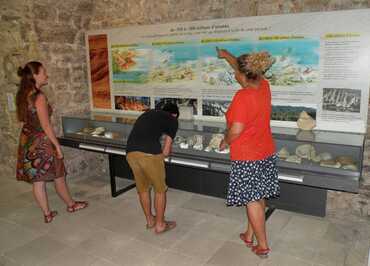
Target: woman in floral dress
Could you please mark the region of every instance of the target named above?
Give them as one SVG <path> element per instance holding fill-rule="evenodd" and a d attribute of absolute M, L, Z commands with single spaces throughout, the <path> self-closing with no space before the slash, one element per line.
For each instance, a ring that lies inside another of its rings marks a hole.
<path fill-rule="evenodd" d="M 65 178 L 66 174 L 61 147 L 56 137 L 50 122 L 50 116 L 52 112 L 52 107 L 48 104 L 47 99 L 41 88 L 47 84 L 48 78 L 46 70 L 40 62 L 30 61 L 22 68 L 20 67 L 18 71 L 21 80 L 16 100 L 17 104 L 17 114 L 19 121 L 23 123 L 19 144 L 16 178 L 33 184 L 33 194 L 44 215 L 44 219 L 45 223 L 50 223 L 57 214 L 57 211 L 50 211 L 46 188 L 46 182 L 50 181 L 54 181 L 57 193 L 66 204 L 68 212 L 73 212 L 87 207 L 88 203 L 84 201 L 74 201 L 71 196 Z"/>

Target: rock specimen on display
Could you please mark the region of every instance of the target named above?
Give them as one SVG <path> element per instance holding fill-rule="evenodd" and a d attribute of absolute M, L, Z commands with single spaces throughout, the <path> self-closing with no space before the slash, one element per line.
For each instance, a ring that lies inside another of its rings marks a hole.
<path fill-rule="evenodd" d="M 297 124 L 298 128 L 302 129 L 303 130 L 311 130 L 316 126 L 316 122 L 306 111 L 302 111 L 299 116 L 298 121 L 297 119 Z"/>

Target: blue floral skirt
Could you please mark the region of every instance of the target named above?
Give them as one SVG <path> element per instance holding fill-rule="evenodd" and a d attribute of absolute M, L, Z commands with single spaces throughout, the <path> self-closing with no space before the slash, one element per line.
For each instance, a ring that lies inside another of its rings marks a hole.
<path fill-rule="evenodd" d="M 244 206 L 253 201 L 257 201 L 264 198 L 266 199 L 278 197 L 280 193 L 280 188 L 278 180 L 278 173 L 276 165 L 277 157 L 275 154 L 265 159 L 253 161 L 232 161 L 231 170 L 229 180 L 227 197 L 226 201 L 226 205 L 231 206 Z"/>

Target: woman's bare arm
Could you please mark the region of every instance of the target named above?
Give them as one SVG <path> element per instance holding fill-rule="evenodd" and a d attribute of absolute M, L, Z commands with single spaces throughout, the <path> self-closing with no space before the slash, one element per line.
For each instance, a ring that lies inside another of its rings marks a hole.
<path fill-rule="evenodd" d="M 230 125 L 232 126 L 225 132 L 224 138 L 220 144 L 219 150 L 224 150 L 226 147 L 226 145 L 230 145 L 235 139 L 239 137 L 242 132 L 243 132 L 245 128 L 245 124 L 238 122 L 234 122 Z"/>
<path fill-rule="evenodd" d="M 63 157 L 61 152 L 61 148 L 59 143 L 56 137 L 53 129 L 49 120 L 48 107 L 48 106 L 45 95 L 41 94 L 39 94 L 36 99 L 35 102 L 35 106 L 37 111 L 37 115 L 40 122 L 40 124 L 43 130 L 55 147 L 57 151 L 58 155 L 58 157 Z"/>
<path fill-rule="evenodd" d="M 231 125 L 231 126 L 227 131 L 224 138 L 226 143 L 229 144 L 235 140 L 235 139 L 239 137 L 242 132 L 243 132 L 245 128 L 245 124 L 238 122 L 233 122 Z"/>
<path fill-rule="evenodd" d="M 216 46 L 217 53 L 219 58 L 225 59 L 233 69 L 234 71 L 239 72 L 239 66 L 238 68 L 237 58 L 234 56 L 229 52 L 225 49 L 220 49 L 217 47 Z"/>

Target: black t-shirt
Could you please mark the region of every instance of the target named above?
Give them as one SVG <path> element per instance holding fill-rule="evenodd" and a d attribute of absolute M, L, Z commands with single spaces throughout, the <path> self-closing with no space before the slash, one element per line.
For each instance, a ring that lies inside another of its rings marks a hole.
<path fill-rule="evenodd" d="M 138 117 L 128 138 L 127 145 L 127 152 L 140 151 L 146 153 L 154 154 L 158 154 L 162 152 L 161 144 L 160 139 L 163 134 L 167 135 L 174 139 L 178 128 L 178 123 L 177 119 L 167 112 L 160 110 L 149 110 Z"/>

